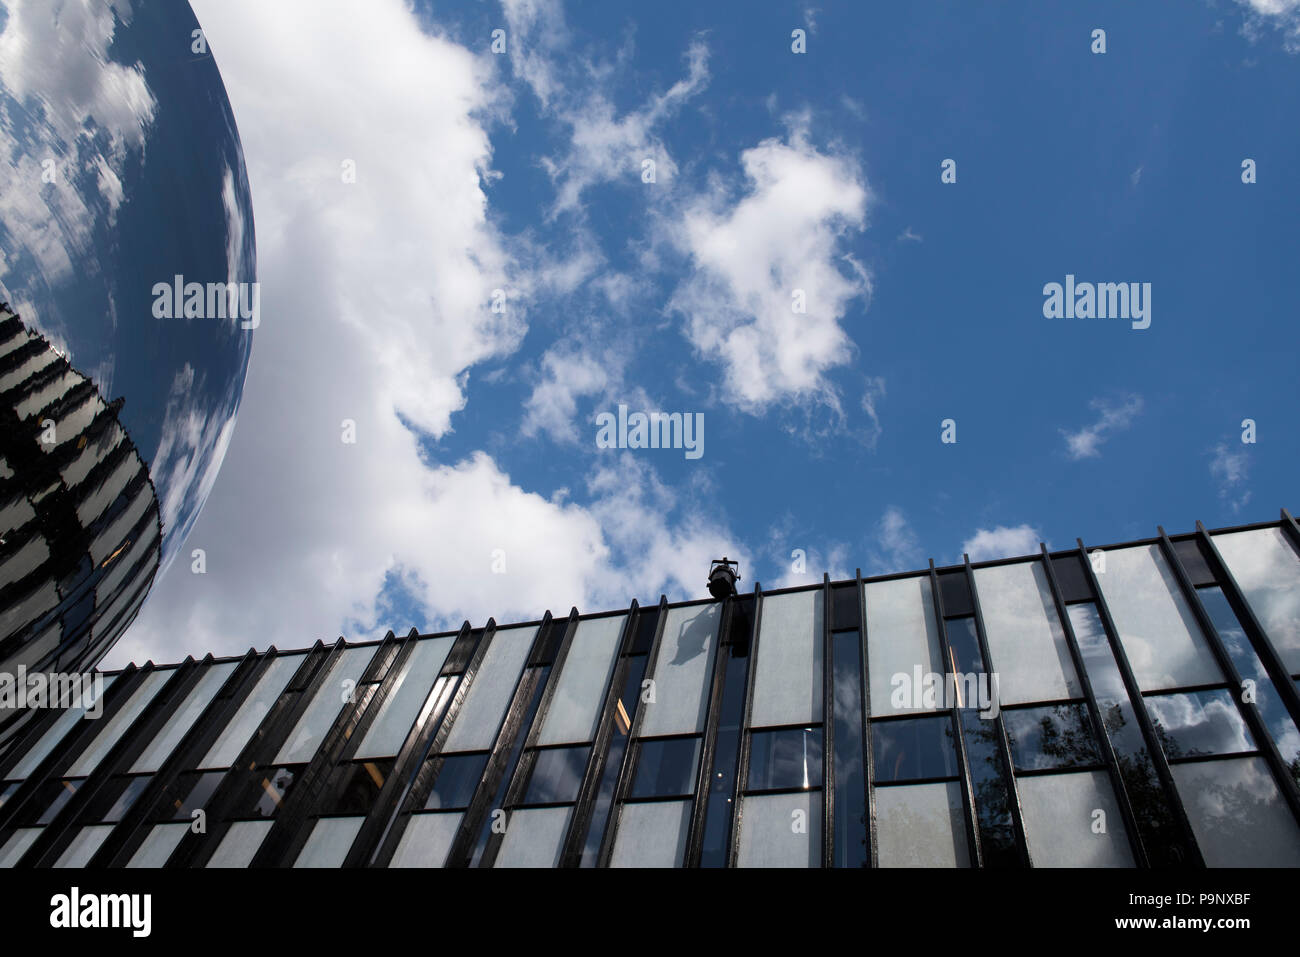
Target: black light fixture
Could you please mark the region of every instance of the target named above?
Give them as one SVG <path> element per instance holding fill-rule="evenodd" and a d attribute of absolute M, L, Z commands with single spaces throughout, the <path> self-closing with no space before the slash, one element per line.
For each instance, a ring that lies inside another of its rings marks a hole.
<path fill-rule="evenodd" d="M 724 599 L 736 593 L 735 584 L 740 578 L 738 562 L 728 560 L 725 555 L 721 560 L 712 560 L 708 576 L 708 590 L 715 599 Z"/>

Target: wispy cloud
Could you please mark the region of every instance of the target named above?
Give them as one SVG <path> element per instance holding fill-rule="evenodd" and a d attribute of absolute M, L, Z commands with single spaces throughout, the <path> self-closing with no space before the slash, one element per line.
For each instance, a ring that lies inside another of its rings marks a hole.
<path fill-rule="evenodd" d="M 1230 506 L 1233 513 L 1237 513 L 1249 503 L 1252 494 L 1250 490 L 1244 487 L 1249 475 L 1250 461 L 1248 447 L 1244 443 L 1232 448 L 1227 442 L 1220 442 L 1214 447 L 1209 467 L 1210 475 L 1216 484 L 1219 498 Z"/>
<path fill-rule="evenodd" d="M 1100 447 L 1112 433 L 1128 428 L 1132 421 L 1143 409 L 1143 400 L 1140 395 L 1130 394 L 1118 400 L 1094 398 L 1088 406 L 1099 413 L 1097 421 L 1076 431 L 1060 430 L 1066 441 L 1068 457 L 1073 461 L 1100 456 Z"/>
<path fill-rule="evenodd" d="M 886 508 L 875 529 L 868 565 L 872 573 L 879 574 L 909 570 L 919 567 L 925 560 L 918 541 L 901 508 L 891 505 Z"/>
<path fill-rule="evenodd" d="M 1245 21 L 1242 28 L 1242 34 L 1254 43 L 1266 30 L 1275 29 L 1282 33 L 1283 48 L 1289 53 L 1300 54 L 1300 0 L 1237 0 L 1245 10 Z"/>

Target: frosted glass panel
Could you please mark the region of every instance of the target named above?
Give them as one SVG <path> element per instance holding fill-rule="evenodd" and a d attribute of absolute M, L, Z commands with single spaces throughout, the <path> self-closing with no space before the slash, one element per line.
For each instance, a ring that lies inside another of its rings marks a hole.
<path fill-rule="evenodd" d="M 450 850 L 463 817 L 463 813 L 413 814 L 390 863 L 389 867 L 442 867 Z"/>
<path fill-rule="evenodd" d="M 1263 758 L 1250 757 L 1171 765 L 1172 774 L 1206 864 L 1211 867 L 1300 867 L 1300 830 L 1278 790 Z"/>
<path fill-rule="evenodd" d="M 944 665 L 940 651 L 931 590 L 928 575 L 865 584 L 868 658 L 870 674 L 871 712 L 873 716 L 929 710 L 914 698 L 910 706 L 897 706 L 890 700 L 894 689 L 892 679 L 897 675 L 905 676 L 910 687 L 918 665 L 923 676 L 931 672 L 942 674 L 949 670 Z"/>
<path fill-rule="evenodd" d="M 233 822 L 206 866 L 210 868 L 247 868 L 273 824 L 271 821 Z"/>
<path fill-rule="evenodd" d="M 360 758 L 396 755 L 420 712 L 455 640 L 454 636 L 419 640 L 412 650 L 401 674 L 381 706 L 355 756 Z"/>
<path fill-rule="evenodd" d="M 114 824 L 88 826 L 81 828 L 55 864 L 56 868 L 84 868 L 108 836 L 112 832 Z"/>
<path fill-rule="evenodd" d="M 737 863 L 741 867 L 772 867 L 805 868 L 821 866 L 821 794 L 816 792 L 800 793 L 749 796 L 743 799 Z"/>
<path fill-rule="evenodd" d="M 208 666 L 198 682 L 170 718 L 152 742 L 130 768 L 130 773 L 157 771 L 183 737 L 190 729 L 235 669 L 239 662 L 228 662 Z"/>
<path fill-rule="evenodd" d="M 516 810 L 512 813 L 494 867 L 509 867 L 553 868 L 558 865 L 567 827 L 572 811 L 571 807 Z"/>
<path fill-rule="evenodd" d="M 355 694 L 355 687 L 378 646 L 346 648 L 336 658 L 328 673 L 274 761 L 275 765 L 306 762 L 311 759 L 348 699 Z"/>
<path fill-rule="evenodd" d="M 1280 527 L 1262 529 L 1213 535 L 1213 541 L 1255 616 L 1290 674 L 1300 672 L 1300 558 Z"/>
<path fill-rule="evenodd" d="M 1034 867 L 1130 867 L 1134 865 L 1124 825 L 1108 776 L 1100 770 L 1064 774 L 1021 777 L 1016 782 L 1023 814 L 1028 845 Z M 1104 823 L 1104 833 L 1098 833 L 1093 827 L 1098 820 Z M 1104 819 L 1097 816 L 1096 811 L 1104 812 Z"/>
<path fill-rule="evenodd" d="M 973 571 L 994 672 L 999 676 L 1000 700 L 1004 705 L 1082 696 L 1061 625 L 1057 616 L 1046 574 L 1041 562 L 1027 562 L 977 569 Z"/>
<path fill-rule="evenodd" d="M 72 708 L 64 711 L 34 747 L 30 749 L 8 774 L 10 779 L 24 779 L 29 776 L 71 729 L 86 713 L 86 708 Z M 116 678 L 116 674 L 103 677 L 103 691 L 106 698 L 108 689 Z"/>
<path fill-rule="evenodd" d="M 1105 571 L 1097 574 L 1103 596 L 1111 613 L 1139 687 L 1143 690 L 1222 682 L 1223 677 L 1214 662 L 1198 625 L 1157 545 L 1146 545 L 1105 551 Z"/>
<path fill-rule="evenodd" d="M 190 828 L 190 824 L 184 823 L 155 825 L 130 860 L 127 866 L 133 868 L 162 868 Z"/>
<path fill-rule="evenodd" d="M 493 636 L 479 668 L 470 685 L 443 750 L 447 752 L 488 749 L 492 746 L 537 632 L 537 626 L 500 629 Z"/>
<path fill-rule="evenodd" d="M 601 706 L 616 658 L 621 630 L 626 616 L 619 616 L 580 621 L 563 664 L 557 688 L 546 715 L 540 738 L 542 744 L 584 742 L 594 739 Z"/>
<path fill-rule="evenodd" d="M 145 709 L 165 683 L 172 677 L 176 669 L 167 669 L 153 672 L 146 676 L 127 703 L 110 719 L 98 719 L 105 725 L 93 741 L 66 772 L 66 776 L 85 776 L 90 774 L 123 734 Z"/>
<path fill-rule="evenodd" d="M 351 816 L 319 819 L 294 863 L 294 868 L 338 868 L 342 865 L 358 832 L 365 820 L 365 816 Z"/>
<path fill-rule="evenodd" d="M 679 733 L 692 733 L 703 730 L 714 646 L 720 615 L 720 604 L 710 603 L 669 609 L 665 617 L 665 624 L 653 675 L 654 702 L 645 702 L 646 716 L 640 733 L 645 736 Z"/>
<path fill-rule="evenodd" d="M 968 867 L 969 862 L 960 785 L 956 782 L 937 783 L 876 788 L 878 858 L 880 867 Z"/>
<path fill-rule="evenodd" d="M 610 867 L 651 867 L 668 868 L 681 866 L 683 862 L 692 805 L 692 801 L 666 801 L 660 802 L 625 804 L 621 812 L 616 840 L 610 861 Z"/>
<path fill-rule="evenodd" d="M 760 633 L 757 648 L 755 685 L 751 726 L 756 727 L 818 722 L 822 721 L 822 707 L 824 602 L 822 590 L 818 589 L 763 598 L 761 608 Z"/>
<path fill-rule="evenodd" d="M 43 830 L 40 826 L 39 827 L 23 828 L 15 830 L 0 852 L 0 868 L 13 868 L 35 841 Z"/>
<path fill-rule="evenodd" d="M 305 654 L 277 656 L 266 668 L 255 687 L 199 765 L 202 768 L 228 768 L 237 758 L 303 662 Z"/>

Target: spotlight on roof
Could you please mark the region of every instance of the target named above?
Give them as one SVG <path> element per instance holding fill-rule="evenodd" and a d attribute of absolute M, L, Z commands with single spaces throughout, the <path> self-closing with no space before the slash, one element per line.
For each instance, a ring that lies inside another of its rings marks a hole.
<path fill-rule="evenodd" d="M 708 577 L 708 590 L 713 597 L 720 600 L 736 594 L 735 583 L 740 579 L 738 562 L 728 560 L 725 555 L 722 560 L 714 560 L 711 564 Z"/>

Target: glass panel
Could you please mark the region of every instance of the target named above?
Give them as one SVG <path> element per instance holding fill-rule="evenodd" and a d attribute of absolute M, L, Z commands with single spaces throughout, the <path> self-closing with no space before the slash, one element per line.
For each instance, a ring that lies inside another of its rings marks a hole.
<path fill-rule="evenodd" d="M 1163 788 L 1160 784 L 1143 735 L 1138 724 L 1096 607 L 1090 603 L 1070 605 L 1067 610 L 1098 704 L 1105 730 L 1113 749 L 1145 848 L 1153 866 L 1179 866 L 1189 859 L 1190 849 L 1184 846 Z"/>
<path fill-rule="evenodd" d="M 2 809 L 8 801 L 11 795 L 15 793 L 21 785 L 22 781 L 12 781 L 0 786 L 0 809 Z"/>
<path fill-rule="evenodd" d="M 84 779 L 57 779 L 41 782 L 33 796 L 24 807 L 21 816 L 20 823 L 44 825 L 50 823 L 68 802 L 84 782 Z"/>
<path fill-rule="evenodd" d="M 157 771 L 183 737 L 191 728 L 236 668 L 239 662 L 229 662 L 207 666 L 205 672 L 182 703 L 150 744 L 129 769 L 131 773 Z"/>
<path fill-rule="evenodd" d="M 1218 683 L 1223 680 L 1194 617 L 1157 545 L 1112 549 L 1105 553 L 1105 571 L 1097 575 L 1099 583 L 1139 687 L 1145 690 Z"/>
<path fill-rule="evenodd" d="M 877 822 L 877 842 L 879 865 L 883 867 L 968 867 L 969 861 L 960 784 L 955 782 L 883 787 L 875 791 Z"/>
<path fill-rule="evenodd" d="M 1086 706 L 1082 704 L 1064 704 L 1046 707 L 1003 711 L 1002 716 L 1011 747 L 1012 762 L 1016 771 L 1039 770 L 1095 765 L 1103 763 L 1090 726 Z"/>
<path fill-rule="evenodd" d="M 209 772 L 188 772 L 179 776 L 173 793 L 184 796 L 173 800 L 171 807 L 165 810 L 170 810 L 172 818 L 189 820 L 193 819 L 193 811 L 204 807 L 226 776 L 226 771 L 213 771 Z"/>
<path fill-rule="evenodd" d="M 272 821 L 249 821 L 232 823 L 206 866 L 210 868 L 246 868 L 251 861 L 273 825 Z"/>
<path fill-rule="evenodd" d="M 81 812 L 79 819 L 85 822 L 114 823 L 121 820 L 140 794 L 152 779 L 152 775 L 141 775 L 132 777 L 118 776 L 109 781 L 94 795 Z"/>
<path fill-rule="evenodd" d="M 30 775 L 72 728 L 86 713 L 86 707 L 66 709 L 41 738 L 8 773 L 9 778 L 24 779 Z M 117 676 L 115 674 L 103 677 L 103 690 L 105 694 Z M 93 699 L 89 704 L 94 708 L 95 704 Z"/>
<path fill-rule="evenodd" d="M 936 577 L 939 583 L 944 617 L 954 617 L 974 614 L 974 610 L 969 585 L 964 570 L 938 573 Z"/>
<path fill-rule="evenodd" d="M 1213 624 L 1242 679 L 1254 682 L 1255 703 L 1283 759 L 1290 768 L 1293 776 L 1300 784 L 1300 732 L 1290 716 L 1271 679 L 1255 652 L 1222 590 L 1216 586 L 1199 590 L 1198 594 Z"/>
<path fill-rule="evenodd" d="M 620 635 L 626 615 L 605 618 L 581 620 L 571 641 L 555 691 L 544 719 L 539 744 L 551 744 L 592 741 L 595 736 L 597 723 L 617 654 Z"/>
<path fill-rule="evenodd" d="M 974 794 L 977 822 L 979 826 L 982 857 L 985 867 L 1018 867 L 1021 860 L 1012 818 L 1004 763 L 997 739 L 997 721 L 981 719 L 975 710 L 963 709 L 959 713 Z"/>
<path fill-rule="evenodd" d="M 859 595 L 856 583 L 832 586 L 832 627 L 836 630 L 860 629 L 860 612 Z"/>
<path fill-rule="evenodd" d="M 1300 867 L 1300 830 L 1278 790 L 1263 757 L 1250 757 L 1177 764 L 1170 769 L 1207 865 L 1212 867 Z"/>
<path fill-rule="evenodd" d="M 450 755 L 443 758 L 441 768 L 424 806 L 427 810 L 442 809 L 466 808 L 472 799 L 490 755 L 486 753 L 465 755 Z"/>
<path fill-rule="evenodd" d="M 975 569 L 974 573 L 990 655 L 999 678 L 1000 700 L 1005 705 L 1082 696 L 1062 627 L 1057 616 L 1046 574 L 1041 562 L 1026 562 Z"/>
<path fill-rule="evenodd" d="M 834 742 L 834 867 L 864 867 L 869 863 L 870 851 L 868 839 L 863 740 L 860 643 L 858 631 L 841 631 L 832 635 Z"/>
<path fill-rule="evenodd" d="M 467 751 L 491 749 L 525 663 L 537 630 L 536 626 L 496 630 L 468 689 L 445 745 L 444 751 Z"/>
<path fill-rule="evenodd" d="M 1166 755 L 1171 759 L 1201 755 L 1226 754 L 1255 750 L 1255 745 L 1230 693 L 1225 689 L 1148 697 L 1144 700 Z"/>
<path fill-rule="evenodd" d="M 748 788 L 753 789 L 798 788 L 819 788 L 822 782 L 822 729 L 792 729 L 752 732 Z"/>
<path fill-rule="evenodd" d="M 113 829 L 113 825 L 94 825 L 81 828 L 55 864 L 56 868 L 84 868 Z"/>
<path fill-rule="evenodd" d="M 682 801 L 663 801 L 627 804 L 623 806 L 619 820 L 618 831 L 610 861 L 610 867 L 678 868 L 683 863 L 693 801 Z"/>
<path fill-rule="evenodd" d="M 888 782 L 955 776 L 957 772 L 951 720 L 947 715 L 940 717 L 873 722 L 872 727 L 876 782 Z"/>
<path fill-rule="evenodd" d="M 573 810 L 571 807 L 525 809 L 512 812 L 495 863 L 497 868 L 514 867 L 552 868 L 558 865 L 569 820 Z"/>
<path fill-rule="evenodd" d="M 397 754 L 422 708 L 455 641 L 454 636 L 419 640 L 410 654 L 402 672 L 377 712 L 375 718 L 355 755 L 359 758 L 393 756 Z"/>
<path fill-rule="evenodd" d="M 66 772 L 68 776 L 85 776 L 90 774 L 128 728 L 140 715 L 174 673 L 175 669 L 166 669 L 152 672 L 144 678 L 128 702 L 111 718 L 106 722 L 93 741 Z"/>
<path fill-rule="evenodd" d="M 338 655 L 310 703 L 274 760 L 276 764 L 305 762 L 311 759 L 343 707 L 354 698 L 356 685 L 378 646 L 365 646 L 345 649 Z"/>
<path fill-rule="evenodd" d="M 1300 556 L 1287 540 L 1286 533 L 1279 527 L 1213 535 L 1212 539 L 1224 562 L 1289 673 L 1300 673 Z"/>
<path fill-rule="evenodd" d="M 389 759 L 352 762 L 344 766 L 342 779 L 337 783 L 334 793 L 317 802 L 316 812 L 324 814 L 355 815 L 367 815 L 372 811 L 395 762 Z"/>
<path fill-rule="evenodd" d="M 363 816 L 324 818 L 319 819 L 294 863 L 293 868 L 338 868 L 342 865 L 355 838 L 365 820 Z"/>
<path fill-rule="evenodd" d="M 1173 546 L 1179 560 L 1194 586 L 1214 584 L 1216 580 L 1198 538 L 1191 538 L 1174 541 Z"/>
<path fill-rule="evenodd" d="M 751 725 L 755 727 L 821 722 L 822 715 L 824 603 L 822 590 L 816 589 L 764 598 L 761 608 L 760 631 L 756 657 Z"/>
<path fill-rule="evenodd" d="M 581 746 L 540 750 L 536 752 L 536 757 L 523 804 L 540 804 L 577 801 L 591 746 Z"/>
<path fill-rule="evenodd" d="M 395 868 L 420 867 L 442 867 L 445 861 L 463 817 L 461 813 L 413 814 L 389 865 Z"/>
<path fill-rule="evenodd" d="M 1102 770 L 1024 777 L 1016 780 L 1030 855 L 1034 867 L 1133 867 L 1134 863 L 1123 821 L 1108 777 Z"/>
<path fill-rule="evenodd" d="M 821 866 L 821 794 L 797 792 L 791 794 L 757 795 L 745 797 L 742 804 L 737 862 L 738 867 L 781 867 L 804 868 Z"/>
<path fill-rule="evenodd" d="M 584 847 L 581 867 L 593 867 L 597 863 L 600 847 L 609 818 L 620 768 L 627 745 L 630 726 L 637 707 L 647 661 L 645 653 L 628 658 L 624 684 L 614 715 L 614 729 L 607 754 L 600 787 L 596 799 Z M 641 619 L 643 628 L 646 619 Z"/>
<path fill-rule="evenodd" d="M 162 868 L 190 828 L 190 824 L 181 824 L 161 824 L 154 826 L 126 866 L 133 868 Z"/>
<path fill-rule="evenodd" d="M 636 798 L 683 795 L 693 795 L 700 747 L 700 738 L 655 739 L 642 741 L 637 759 L 636 776 L 631 796 Z"/>
<path fill-rule="evenodd" d="M 720 604 L 712 603 L 668 609 L 653 677 L 654 699 L 644 704 L 646 715 L 640 734 L 651 736 L 680 733 L 694 733 L 704 730 L 711 664 L 720 614 Z"/>
<path fill-rule="evenodd" d="M 254 803 L 252 807 L 240 810 L 245 813 L 262 817 L 272 817 L 277 813 L 298 779 L 302 770 L 302 765 L 290 767 L 272 768 L 254 771 L 252 794 Z"/>
<path fill-rule="evenodd" d="M 15 830 L 0 852 L 0 868 L 13 868 L 44 830 L 40 827 L 32 827 L 30 828 L 19 828 Z"/>
<path fill-rule="evenodd" d="M 933 672 L 941 674 L 946 671 L 940 652 L 931 591 L 928 576 L 914 577 L 866 584 L 867 644 L 870 680 L 871 715 L 884 715 L 915 711 L 932 710 L 918 700 L 895 704 L 893 692 L 900 679 L 910 687 L 921 682 L 917 677 Z"/>
<path fill-rule="evenodd" d="M 1054 557 L 1051 559 L 1055 576 L 1064 601 L 1093 601 L 1095 597 L 1092 592 L 1085 566 L 1078 553 Z"/>
<path fill-rule="evenodd" d="M 300 654 L 278 656 L 267 666 L 257 684 L 198 766 L 207 768 L 228 768 L 237 758 L 306 657 Z"/>

